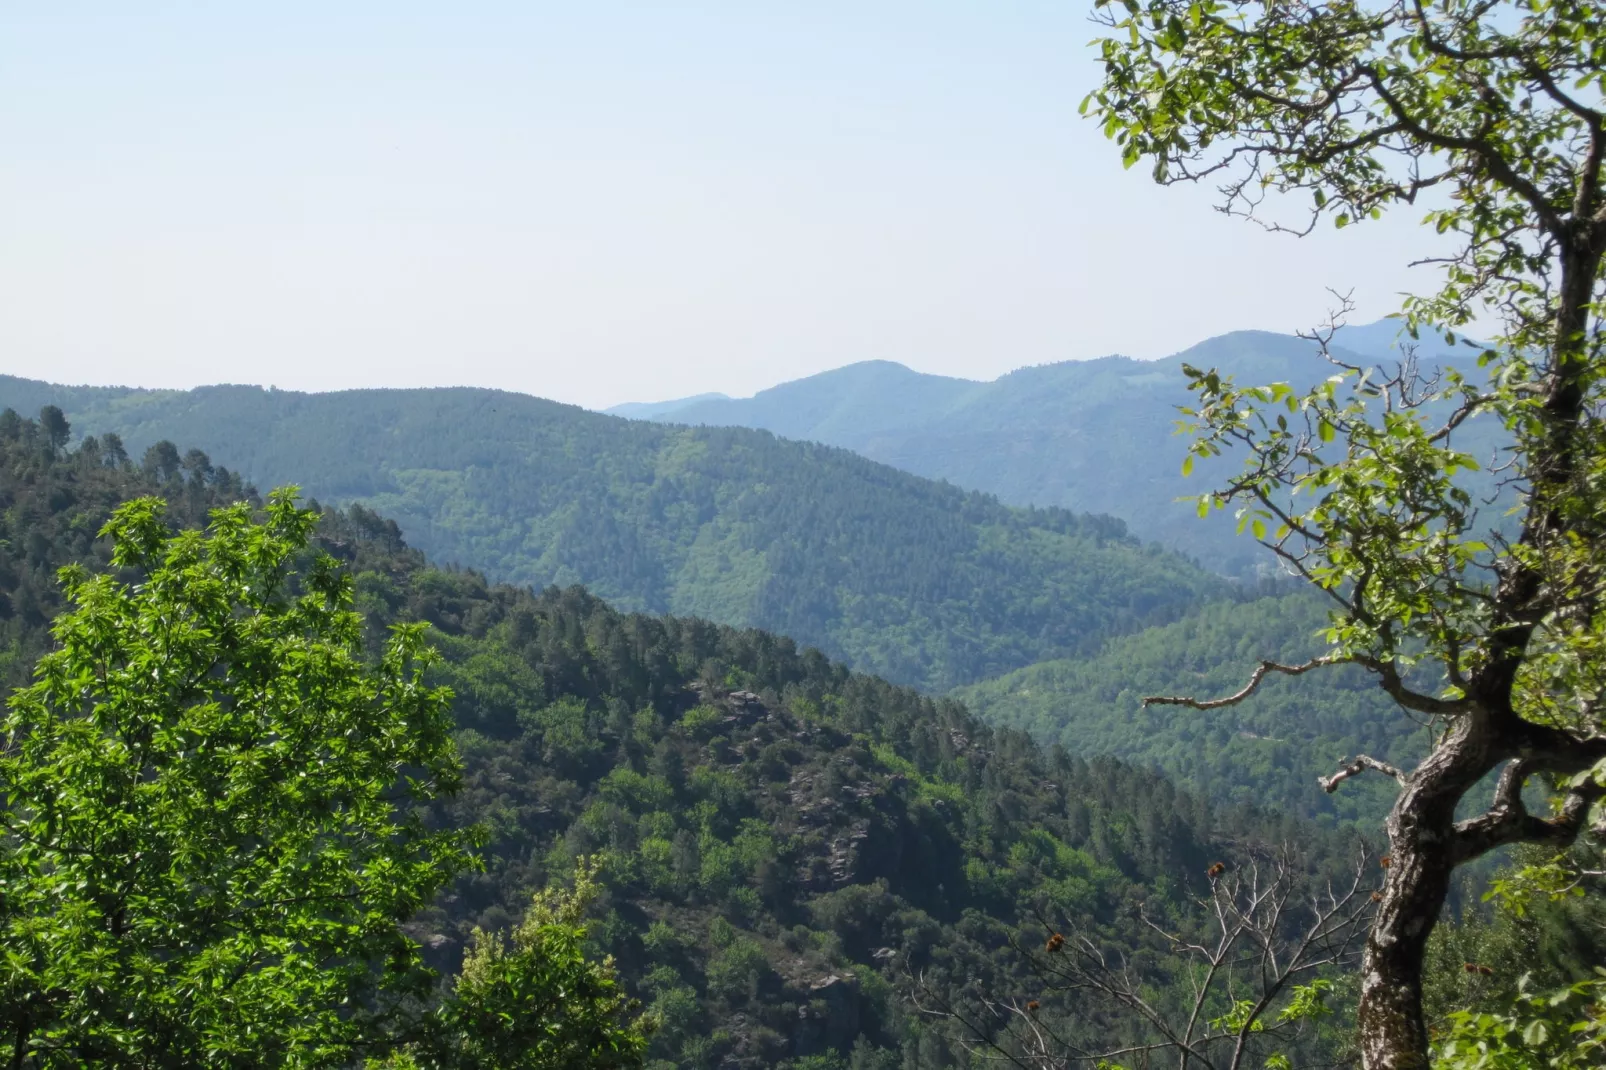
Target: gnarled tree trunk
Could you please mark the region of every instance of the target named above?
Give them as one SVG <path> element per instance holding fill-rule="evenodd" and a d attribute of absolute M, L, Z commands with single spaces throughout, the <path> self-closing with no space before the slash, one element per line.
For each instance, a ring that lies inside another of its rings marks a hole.
<path fill-rule="evenodd" d="M 1606 742 L 1597 736 L 1582 737 L 1528 721 L 1515 712 L 1515 687 L 1535 628 L 1565 600 L 1546 590 L 1547 578 L 1517 558 L 1507 558 L 1493 597 L 1493 617 L 1486 641 L 1486 659 L 1471 672 L 1465 688 L 1468 702 L 1430 754 L 1410 775 L 1401 775 L 1402 789 L 1388 819 L 1389 865 L 1363 960 L 1357 1025 L 1365 1070 L 1426 1070 L 1430 1046 L 1422 1011 L 1423 967 L 1427 940 L 1444 906 L 1455 867 L 1505 843 L 1535 842 L 1566 846 L 1575 839 L 1599 790 L 1587 785 L 1569 795 L 1562 813 L 1549 819 L 1533 818 L 1523 807 L 1521 791 L 1530 773 L 1570 774 L 1588 768 L 1606 752 Z M 1586 335 L 1606 231 L 1598 221 L 1563 248 L 1550 369 L 1543 395 L 1541 430 L 1529 449 L 1529 501 L 1520 543 L 1534 549 L 1572 526 L 1561 505 L 1581 462 L 1578 438 L 1588 390 Z M 1455 810 L 1465 795 L 1502 762 L 1508 762 L 1491 808 L 1481 816 L 1457 824 Z"/>
<path fill-rule="evenodd" d="M 1388 866 L 1378 908 L 1362 961 L 1361 992 L 1357 1023 L 1364 1066 L 1369 1069 L 1418 1070 L 1428 1066 L 1428 1041 L 1422 1011 L 1422 974 L 1427 941 L 1446 900 L 1456 859 L 1455 811 L 1461 797 L 1499 761 L 1470 718 L 1460 724 L 1408 778 L 1388 818 Z"/>

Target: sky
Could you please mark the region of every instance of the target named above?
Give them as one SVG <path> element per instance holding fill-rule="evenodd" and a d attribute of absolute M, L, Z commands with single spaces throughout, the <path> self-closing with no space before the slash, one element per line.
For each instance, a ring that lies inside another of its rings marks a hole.
<path fill-rule="evenodd" d="M 0 4 L 0 372 L 61 382 L 173 387 L 235 381 L 311 391 L 380 386 L 488 385 L 592 407 L 718 391 L 737 395 L 859 360 L 892 359 L 922 371 L 987 380 L 1018 366 L 1110 354 L 1160 358 L 1209 336 L 1244 327 L 1291 331 L 1321 322 L 1336 290 L 1353 291 L 1362 322 L 1397 310 L 1400 293 L 1432 282 L 1408 262 L 1426 251 L 1412 215 L 1294 240 L 1215 213 L 1211 189 L 1157 187 L 1141 166 L 1129 170 L 1077 106 L 1099 78 L 1086 2 L 892 0 L 431 3 L 18 3 Z"/>

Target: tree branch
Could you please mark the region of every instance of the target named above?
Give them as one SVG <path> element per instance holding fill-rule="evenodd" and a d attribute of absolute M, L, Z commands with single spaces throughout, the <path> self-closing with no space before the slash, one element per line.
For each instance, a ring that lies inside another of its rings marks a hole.
<path fill-rule="evenodd" d="M 1565 231 L 1565 224 L 1553 205 L 1539 188 L 1519 174 L 1491 143 L 1481 137 L 1470 138 L 1447 134 L 1429 128 L 1410 112 L 1402 100 L 1391 90 L 1382 74 L 1368 64 L 1360 68 L 1367 77 L 1374 91 L 1398 122 L 1404 125 L 1411 134 L 1423 142 L 1439 149 L 1464 151 L 1475 157 L 1493 179 L 1523 199 L 1551 234 L 1562 235 Z"/>
<path fill-rule="evenodd" d="M 1354 658 L 1338 655 L 1325 655 L 1301 664 L 1291 666 L 1269 661 L 1262 661 L 1253 672 L 1245 686 L 1238 692 L 1224 698 L 1212 700 L 1201 700 L 1184 696 L 1150 696 L 1144 698 L 1142 704 L 1144 708 L 1154 705 L 1178 705 L 1200 710 L 1208 710 L 1234 705 L 1251 696 L 1258 688 L 1268 674 L 1274 672 L 1291 676 L 1297 676 L 1319 668 L 1352 662 Z"/>
<path fill-rule="evenodd" d="M 1381 688 L 1402 707 L 1432 716 L 1453 716 L 1466 713 L 1472 705 L 1468 699 L 1442 699 L 1420 693 L 1406 687 L 1393 661 L 1356 656 L 1352 660 L 1379 675 Z"/>
<path fill-rule="evenodd" d="M 1523 722 L 1515 756 L 1526 762 L 1530 773 L 1547 772 L 1570 776 L 1584 771 L 1606 757 L 1606 736 L 1592 736 L 1582 737 L 1555 727 Z"/>
<path fill-rule="evenodd" d="M 1558 812 L 1550 818 L 1540 818 L 1529 813 L 1521 795 L 1528 777 L 1539 771 L 1531 760 L 1519 758 L 1507 763 L 1498 781 L 1493 806 L 1483 814 L 1455 824 L 1453 846 L 1457 864 L 1472 860 L 1498 847 L 1513 843 L 1538 843 L 1560 849 L 1570 846 L 1576 839 L 1593 804 L 1606 795 L 1606 790 L 1591 780 L 1568 791 Z"/>
<path fill-rule="evenodd" d="M 1353 761 L 1329 777 L 1318 777 L 1318 782 L 1326 793 L 1332 794 L 1343 781 L 1360 774 L 1368 768 L 1393 778 L 1403 786 L 1409 781 L 1409 774 L 1384 762 L 1365 755 L 1358 755 Z"/>

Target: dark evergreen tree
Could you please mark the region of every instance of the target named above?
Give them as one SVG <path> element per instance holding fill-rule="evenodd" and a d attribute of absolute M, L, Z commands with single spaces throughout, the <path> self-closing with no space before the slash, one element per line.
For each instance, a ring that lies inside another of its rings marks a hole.
<path fill-rule="evenodd" d="M 146 474 L 160 482 L 165 482 L 171 479 L 181 471 L 183 462 L 176 446 L 171 441 L 163 439 L 153 444 L 146 451 L 142 460 L 142 467 Z"/>
<path fill-rule="evenodd" d="M 54 405 L 47 405 L 41 409 L 38 422 L 44 439 L 49 448 L 56 451 L 64 448 L 70 439 L 71 432 L 69 423 L 61 409 Z"/>

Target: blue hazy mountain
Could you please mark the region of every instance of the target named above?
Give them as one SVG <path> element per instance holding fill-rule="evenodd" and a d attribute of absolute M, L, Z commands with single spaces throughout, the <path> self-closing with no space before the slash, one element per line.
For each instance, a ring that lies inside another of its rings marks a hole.
<path fill-rule="evenodd" d="M 1178 407 L 1188 402 L 1182 364 L 1219 368 L 1243 381 L 1312 384 L 1336 372 L 1312 342 L 1295 336 L 1259 331 L 1241 331 L 1215 337 L 1162 360 L 1140 360 L 1119 356 L 1025 367 L 988 382 L 919 373 L 895 362 L 874 360 L 857 363 L 773 387 L 748 398 L 718 398 L 694 401 L 646 418 L 679 424 L 747 427 L 837 446 L 916 474 L 987 492 L 1017 506 L 1059 507 L 1120 517 L 1139 535 L 1198 557 L 1219 573 L 1247 574 L 1265 559 L 1264 551 L 1234 534 L 1232 519 L 1222 514 L 1200 522 L 1190 506 L 1175 499 L 1204 490 L 1210 469 L 1201 465 L 1191 480 L 1180 475 L 1186 442 L 1175 434 Z M 1341 329 L 1333 355 L 1356 364 L 1389 364 L 1401 358 L 1401 344 L 1410 344 L 1395 320 Z M 1425 339 L 1416 351 L 1423 364 L 1474 365 L 1477 349 Z"/>
<path fill-rule="evenodd" d="M 633 419 L 661 419 L 666 418 L 690 406 L 701 402 L 729 400 L 728 395 L 716 392 L 698 394 L 688 397 L 659 402 L 639 402 L 622 404 L 607 410 L 608 414 Z"/>

